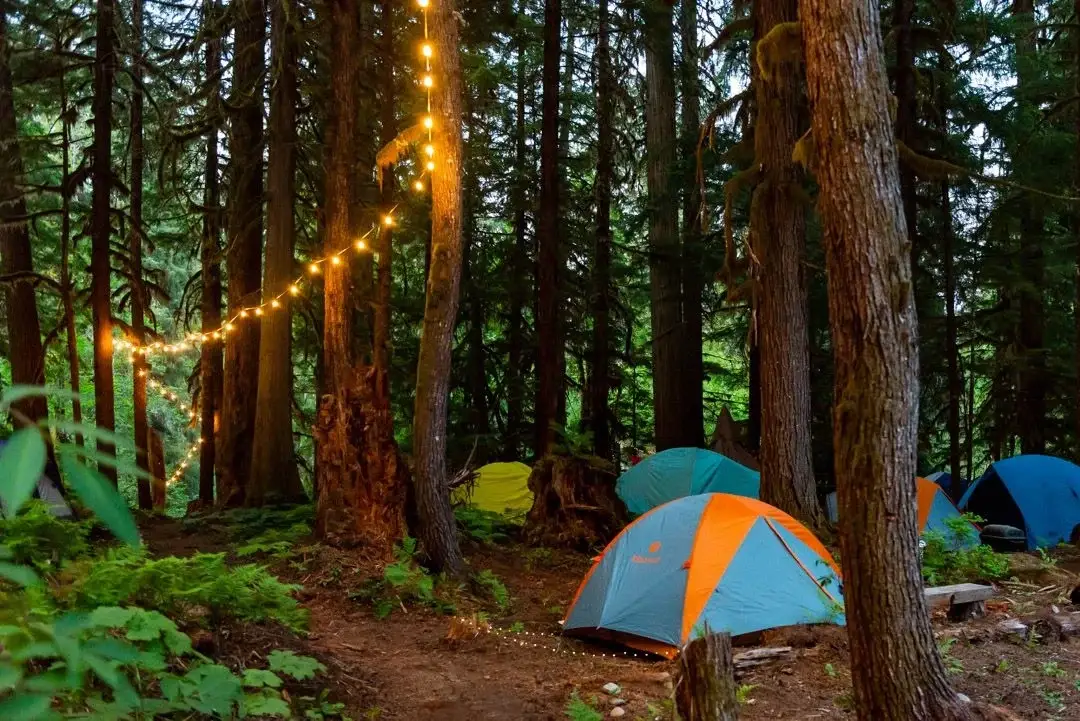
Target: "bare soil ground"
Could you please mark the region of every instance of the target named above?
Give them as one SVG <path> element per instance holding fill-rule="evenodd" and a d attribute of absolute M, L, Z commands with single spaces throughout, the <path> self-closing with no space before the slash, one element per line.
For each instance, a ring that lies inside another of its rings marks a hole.
<path fill-rule="evenodd" d="M 610 718 L 613 697 L 601 690 L 609 682 L 619 683 L 627 721 L 670 719 L 670 662 L 622 656 L 617 650 L 558 638 L 558 623 L 591 560 L 583 555 L 520 546 L 470 546 L 468 559 L 474 571 L 491 570 L 505 583 L 514 601 L 502 615 L 467 588 L 453 591 L 456 617 L 413 606 L 398 608 L 386 619 L 377 619 L 369 602 L 349 598 L 368 578 L 381 575 L 381 567 L 361 554 L 319 548 L 275 567 L 282 577 L 305 585 L 300 598 L 311 613 L 310 636 L 301 639 L 283 631 L 249 624 L 220 630 L 208 643 L 216 655 L 235 665 L 255 662 L 271 649 L 285 647 L 316 656 L 328 666 L 328 678 L 321 680 L 333 699 L 346 702 L 353 718 L 386 721 L 552 721 L 566 719 L 566 705 L 574 693 Z M 1080 642 L 1051 638 L 1049 633 L 1028 641 L 988 633 L 1002 620 L 1051 608 L 1068 584 L 1062 570 L 1051 573 L 1056 582 L 1048 585 L 1039 573 L 1004 590 L 1004 599 L 992 603 L 986 619 L 954 625 L 937 615 L 934 623 L 954 688 L 968 696 L 1007 708 L 1026 720 L 1080 720 Z M 853 719 L 845 636 L 842 629 L 824 627 L 767 633 L 764 644 L 795 646 L 792 661 L 759 668 L 744 678 L 744 719 Z M 200 528 L 196 534 L 177 521 L 158 521 L 146 527 L 146 537 L 154 553 L 184 555 L 199 551 L 224 551 L 229 537 L 222 529 Z M 485 610 L 491 631 L 481 624 L 479 633 L 462 633 L 461 619 Z M 452 625 L 460 639 L 447 639 Z"/>

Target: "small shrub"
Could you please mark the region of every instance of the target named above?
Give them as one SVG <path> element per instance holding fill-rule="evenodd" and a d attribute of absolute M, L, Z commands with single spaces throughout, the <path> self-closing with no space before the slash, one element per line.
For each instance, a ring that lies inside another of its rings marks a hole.
<path fill-rule="evenodd" d="M 740 687 L 736 690 L 736 700 L 741 705 L 747 705 L 753 702 L 750 695 L 755 687 L 755 685 L 744 685 L 746 684 L 738 686 Z"/>
<path fill-rule="evenodd" d="M 418 546 L 417 540 L 407 536 L 399 545 L 395 546 L 395 561 L 384 569 L 383 577 L 369 582 L 358 592 L 350 595 L 351 599 L 372 602 L 376 618 L 385 619 L 393 612 L 394 608 L 408 604 L 416 604 L 428 607 L 441 613 L 454 613 L 454 605 L 438 599 L 436 592 L 436 579 L 417 563 L 415 557 Z"/>
<path fill-rule="evenodd" d="M 228 566 L 224 554 L 198 554 L 189 558 L 168 557 L 160 559 L 149 559 L 144 552 L 125 549 L 111 551 L 102 558 L 74 564 L 71 569 L 73 577 L 66 592 L 60 591 L 60 603 L 72 608 L 90 608 L 103 605 L 136 605 L 161 612 L 173 617 L 197 619 L 208 614 L 213 624 L 227 618 L 258 622 L 273 620 L 295 630 L 302 630 L 307 624 L 307 612 L 301 609 L 292 594 L 301 587 L 283 583 L 261 566 L 255 565 Z"/>
<path fill-rule="evenodd" d="M 476 585 L 490 597 L 501 612 L 506 612 L 509 608 L 511 604 L 511 596 L 505 585 L 492 570 L 487 569 L 477 574 L 474 578 Z"/>
<path fill-rule="evenodd" d="M 1059 678 L 1065 676 L 1066 674 L 1065 670 L 1061 668 L 1058 662 L 1054 661 L 1050 661 L 1048 662 L 1044 662 L 1041 666 L 1041 671 L 1042 675 L 1052 678 Z"/>
<path fill-rule="evenodd" d="M 569 700 L 565 709 L 566 716 L 569 721 L 603 721 L 604 717 L 594 706 L 582 700 L 575 691 Z"/>
<path fill-rule="evenodd" d="M 58 567 L 64 562 L 84 557 L 90 553 L 90 547 L 87 541 L 92 523 L 57 519 L 45 503 L 35 500 L 28 503 L 18 515 L 9 519 L 0 518 L 0 538 L 10 553 L 10 560 L 15 563 L 32 566 L 39 570 Z"/>
<path fill-rule="evenodd" d="M 260 554 L 266 554 L 277 560 L 285 560 L 293 556 L 300 541 L 311 534 L 311 526 L 304 523 L 298 523 L 286 528 L 272 528 L 255 537 L 251 538 L 245 543 L 236 549 L 237 556 L 244 557 Z"/>
<path fill-rule="evenodd" d="M 972 514 L 966 514 L 961 517 L 946 520 L 948 533 L 930 532 L 923 536 L 926 545 L 923 551 L 922 572 L 925 581 L 932 586 L 977 581 L 994 581 L 1007 577 L 1009 570 L 1008 557 L 985 545 L 968 546 L 974 539 L 975 531 L 971 524 L 981 522 L 982 519 Z"/>
<path fill-rule="evenodd" d="M 480 543 L 493 544 L 506 542 L 517 531 L 520 524 L 505 515 L 481 509 L 471 505 L 466 505 L 455 508 L 454 512 L 458 525 L 465 536 Z"/>

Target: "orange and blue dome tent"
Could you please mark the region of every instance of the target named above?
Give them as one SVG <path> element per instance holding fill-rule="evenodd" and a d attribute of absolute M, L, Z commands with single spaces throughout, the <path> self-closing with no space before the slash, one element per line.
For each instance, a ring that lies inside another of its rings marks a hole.
<path fill-rule="evenodd" d="M 961 547 L 970 547 L 979 545 L 979 530 L 972 525 L 972 531 L 966 538 L 956 539 L 955 532 L 950 528 L 949 520 L 963 517 L 961 513 L 953 503 L 943 488 L 933 481 L 923 478 L 917 478 L 918 516 L 920 535 L 931 532 L 940 534 L 949 542 L 957 541 Z"/>
<path fill-rule="evenodd" d="M 821 542 L 794 518 L 759 500 L 728 494 L 705 494 L 681 498 L 653 509 L 625 528 L 596 560 L 578 590 L 563 625 L 565 633 L 611 641 L 670 658 L 706 629 L 738 635 L 787 626 L 845 622 L 839 568 Z"/>

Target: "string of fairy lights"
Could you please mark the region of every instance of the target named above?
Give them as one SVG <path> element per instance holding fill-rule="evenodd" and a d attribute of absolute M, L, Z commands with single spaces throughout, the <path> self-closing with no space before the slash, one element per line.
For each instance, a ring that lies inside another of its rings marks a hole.
<path fill-rule="evenodd" d="M 259 322 L 267 313 L 288 309 L 291 301 L 303 294 L 305 283 L 317 279 L 326 265 L 338 266 L 344 264 L 349 253 L 363 254 L 369 251 L 369 239 L 380 231 L 380 225 L 390 228 L 396 225 L 395 213 L 397 205 L 385 212 L 380 222 L 347 246 L 307 262 L 304 274 L 300 275 L 281 292 L 257 305 L 242 308 L 221 324 L 218 328 L 189 333 L 181 340 L 141 343 L 122 337 L 115 340 L 115 348 L 126 353 L 127 358 L 133 365 L 140 357 L 148 362 L 150 358 L 175 356 L 198 350 L 201 344 L 221 342 L 243 322 Z M 435 85 L 433 70 L 434 49 L 430 37 L 428 12 L 432 0 L 416 0 L 422 14 L 423 40 L 420 47 L 422 70 L 418 83 L 425 93 L 425 111 L 420 120 L 426 139 L 422 149 L 422 161 L 419 172 L 412 184 L 415 191 L 424 192 L 436 167 L 434 139 L 435 121 L 432 112 L 432 95 Z M 192 407 L 180 399 L 180 395 L 169 389 L 156 379 L 149 379 L 147 384 L 194 423 L 196 414 Z M 181 480 L 206 439 L 200 436 L 188 449 L 169 477 L 169 485 Z M 140 370 L 140 374 L 146 376 L 147 370 Z"/>
<path fill-rule="evenodd" d="M 565 636 L 553 633 L 507 629 L 501 629 L 493 626 L 473 625 L 476 635 L 493 635 L 504 639 L 522 648 L 528 648 L 551 651 L 552 653 L 575 657 L 595 658 L 604 660 L 625 659 L 637 659 L 644 660 L 655 658 L 651 654 L 640 652 L 612 650 L 600 653 L 582 650 L 567 645 Z M 463 619 L 468 624 L 470 619 Z"/>

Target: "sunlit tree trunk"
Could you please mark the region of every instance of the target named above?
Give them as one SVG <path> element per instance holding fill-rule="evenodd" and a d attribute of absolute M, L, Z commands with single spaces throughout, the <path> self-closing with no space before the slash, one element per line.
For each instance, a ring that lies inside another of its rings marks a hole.
<path fill-rule="evenodd" d="M 756 111 L 754 134 L 755 160 L 761 176 L 751 206 L 750 231 L 754 267 L 759 287 L 756 320 L 760 359 L 762 499 L 814 527 L 824 522 L 817 498 L 812 458 L 810 368 L 808 305 L 804 268 L 806 223 L 801 173 L 791 153 L 802 132 L 800 126 L 803 93 L 799 65 L 774 66 L 769 77 L 761 71 L 761 61 L 755 63 L 753 79 Z M 755 36 L 759 54 L 764 46 L 760 42 L 776 25 L 797 21 L 797 0 L 757 0 L 754 5 Z"/>
<path fill-rule="evenodd" d="M 923 594 L 916 547 L 918 534 L 914 476 L 918 418 L 918 379 L 917 334 L 901 192 L 877 5 L 863 0 L 801 0 L 800 9 L 816 155 L 816 173 L 826 249 L 832 341 L 836 365 L 834 427 L 835 462 L 839 499 L 841 555 L 844 560 L 844 589 L 857 716 L 867 721 L 971 719 L 970 711 L 949 688 L 936 647 Z"/>
<path fill-rule="evenodd" d="M 252 467 L 247 487 L 246 504 L 256 506 L 271 502 L 302 500 L 304 496 L 294 455 L 292 416 L 292 323 L 290 286 L 294 277 L 293 241 L 295 233 L 294 210 L 296 155 L 296 107 L 299 98 L 296 75 L 297 51 L 296 31 L 287 0 L 272 0 L 271 21 L 271 66 L 276 73 L 271 92 L 268 186 L 268 225 L 263 292 L 264 301 L 271 303 L 270 312 L 264 316 L 261 329 L 258 394 L 252 455 Z"/>
<path fill-rule="evenodd" d="M 228 315 L 233 318 L 244 308 L 258 305 L 260 301 L 263 235 L 263 162 L 264 142 L 263 125 L 266 25 L 265 0 L 237 0 L 230 8 L 235 18 L 233 77 L 230 105 L 230 170 L 228 231 L 225 257 L 226 261 Z M 251 468 L 259 374 L 259 344 L 261 324 L 255 319 L 237 321 L 234 330 L 225 336 L 223 394 L 217 453 L 218 503 L 231 506 L 246 503 L 245 492 Z"/>
<path fill-rule="evenodd" d="M 23 171 L 14 105 L 7 20 L 5 6 L 0 6 L 0 146 L 4 151 L 0 156 L 0 273 L 3 277 L 7 308 L 7 324 L 12 380 L 14 384 L 44 386 L 45 370 L 40 324 L 34 287 L 33 261 L 28 227 L 26 221 L 20 218 L 26 214 L 26 205 L 20 186 Z M 41 397 L 22 400 L 14 408 L 30 422 L 46 418 L 48 410 L 45 400 Z"/>
<path fill-rule="evenodd" d="M 91 215 L 91 270 L 92 280 L 90 301 L 92 309 L 94 333 L 95 424 L 102 429 L 115 430 L 111 281 L 111 254 L 110 247 L 112 232 L 110 195 L 113 179 L 111 165 L 112 115 L 115 57 L 115 0 L 98 0 L 96 24 L 96 57 L 94 65 L 94 80 L 93 121 L 94 133 L 92 169 L 93 192 Z M 99 470 L 115 484 L 118 480 L 115 468 L 101 463 Z M 113 454 L 113 445 L 99 438 L 98 451 L 107 454 Z"/>
<path fill-rule="evenodd" d="M 558 168 L 560 59 L 561 55 L 561 0 L 545 0 L 544 30 L 542 119 L 540 161 L 540 193 L 537 226 L 538 259 L 537 284 L 538 291 L 537 312 L 537 385 L 534 454 L 539 457 L 547 453 L 555 442 L 553 426 L 558 420 L 559 398 L 565 391 L 561 372 L 562 332 L 559 303 L 560 239 L 558 224 L 560 209 Z"/>
<path fill-rule="evenodd" d="M 376 377 L 376 403 L 381 413 L 390 413 L 390 382 L 393 275 L 393 227 L 384 225 L 375 240 L 376 284 L 374 314 L 373 361 Z M 396 97 L 394 78 L 394 67 L 397 59 L 395 37 L 395 16 L 400 0 L 381 0 L 381 73 L 379 78 L 381 90 L 381 145 L 388 145 L 397 136 Z M 381 190 L 381 205 L 388 210 L 394 206 L 397 199 L 397 189 L 394 166 L 383 168 L 383 184 Z"/>
<path fill-rule="evenodd" d="M 149 299 L 143 281 L 143 183 L 144 163 L 143 116 L 144 96 L 142 85 L 144 73 L 143 66 L 143 0 L 133 0 L 132 21 L 135 49 L 132 65 L 133 82 L 131 104 L 131 191 L 130 206 L 131 221 L 130 240 L 131 307 L 132 333 L 137 344 L 142 345 L 146 342 L 145 317 Z M 147 386 L 149 364 L 144 355 L 137 355 L 134 362 L 133 395 L 133 418 L 137 463 L 144 472 L 149 473 L 150 469 L 148 449 Z M 137 484 L 139 508 L 149 511 L 153 506 L 149 478 L 139 478 Z"/>
<path fill-rule="evenodd" d="M 681 375 L 680 358 L 683 349 L 681 307 L 681 261 L 677 196 L 673 193 L 676 161 L 676 103 L 674 69 L 673 14 L 671 2 L 659 1 L 647 3 L 644 10 L 646 81 L 646 100 L 645 117 L 649 218 L 650 280 L 652 320 L 654 433 L 657 450 L 700 444 L 686 436 L 682 408 L 681 390 L 685 385 Z"/>
<path fill-rule="evenodd" d="M 463 567 L 455 521 L 450 505 L 446 460 L 447 426 L 453 338 L 459 300 L 463 237 L 463 204 L 461 180 L 463 167 L 462 118 L 462 74 L 456 0 L 444 0 L 435 4 L 430 12 L 431 37 L 442 80 L 431 94 L 435 133 L 433 143 L 437 151 L 437 167 L 432 176 L 432 253 L 419 355 L 413 433 L 415 468 L 415 497 L 419 520 L 419 535 L 434 566 L 458 575 Z"/>
<path fill-rule="evenodd" d="M 205 51 L 205 73 L 208 86 L 206 114 L 212 119 L 206 143 L 206 154 L 204 168 L 204 203 L 203 236 L 200 256 L 202 284 L 201 310 L 203 334 L 216 332 L 221 324 L 222 293 L 220 263 L 220 229 L 221 225 L 219 167 L 219 126 L 216 115 L 220 112 L 221 29 L 217 24 L 220 14 L 217 0 L 205 0 L 203 22 L 208 34 Z M 206 507 L 215 502 L 215 478 L 218 434 L 223 388 L 223 355 L 221 343 L 205 342 L 201 345 L 200 368 L 200 435 L 202 443 L 200 453 L 199 501 Z"/>
<path fill-rule="evenodd" d="M 61 207 L 61 246 L 60 289 L 63 307 L 69 377 L 69 384 L 74 395 L 72 399 L 72 421 L 77 424 L 82 424 L 82 414 L 80 368 L 80 360 L 78 352 L 75 310 L 75 289 L 71 266 L 72 238 L 71 230 L 72 190 L 70 181 L 71 175 L 71 151 L 73 118 L 71 118 L 66 74 L 61 73 L 59 77 L 60 89 L 62 164 Z M 84 438 L 79 433 L 76 437 L 76 443 L 81 446 Z"/>

